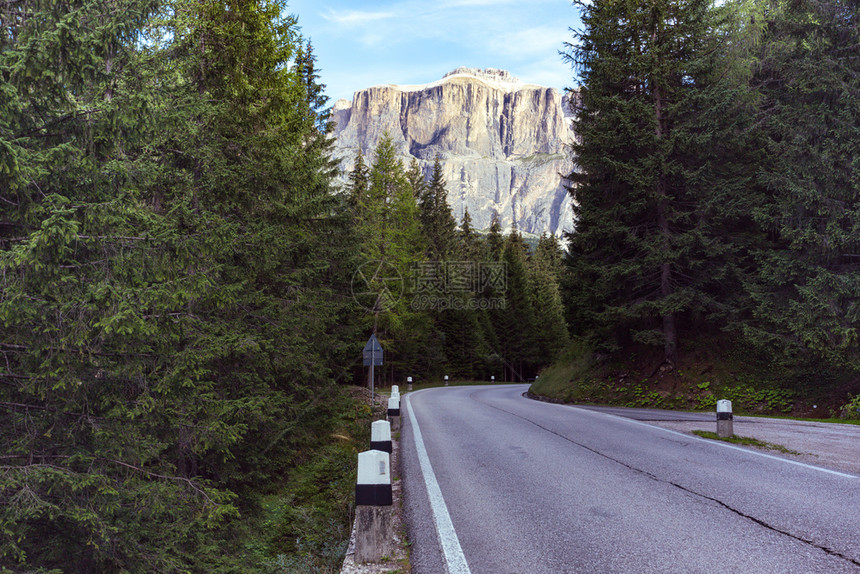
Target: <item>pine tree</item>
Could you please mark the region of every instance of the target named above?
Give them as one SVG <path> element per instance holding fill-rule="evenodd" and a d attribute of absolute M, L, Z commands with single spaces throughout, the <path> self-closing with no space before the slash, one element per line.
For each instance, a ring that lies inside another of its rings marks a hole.
<path fill-rule="evenodd" d="M 489 261 L 500 261 L 505 241 L 502 232 L 501 226 L 499 222 L 498 214 L 494 214 L 486 239 L 487 257 Z"/>
<path fill-rule="evenodd" d="M 422 208 L 423 199 L 427 191 L 427 187 L 423 171 L 417 159 L 413 158 L 410 163 L 409 168 L 406 173 L 406 178 L 413 192 L 413 195 L 419 207 L 419 217 L 422 221 L 422 226 L 424 218 Z"/>
<path fill-rule="evenodd" d="M 680 342 L 679 321 L 695 313 L 709 313 L 720 306 L 720 298 L 732 290 L 735 245 L 727 239 L 742 219 L 745 206 L 741 196 L 751 174 L 743 164 L 738 134 L 743 132 L 744 107 L 749 102 L 743 78 L 735 73 L 735 62 L 724 63 L 722 57 L 733 43 L 722 41 L 730 27 L 719 20 L 723 15 L 704 0 L 648 3 L 580 3 L 584 28 L 567 55 L 579 70 L 583 82 L 576 108 L 580 141 L 573 146 L 579 170 L 571 176 L 577 226 L 571 237 L 571 261 L 575 293 L 573 303 L 589 324 L 590 333 L 607 347 L 635 341 L 662 346 L 664 359 L 671 364 L 677 360 Z"/>
<path fill-rule="evenodd" d="M 506 284 L 503 295 L 505 303 L 504 309 L 495 310 L 491 316 L 495 335 L 498 341 L 498 351 L 504 362 L 506 376 L 505 380 L 522 382 L 534 374 L 535 358 L 535 317 L 532 305 L 532 295 L 527 266 L 527 249 L 520 234 L 513 229 L 505 239 L 501 260 L 506 276 Z"/>
<path fill-rule="evenodd" d="M 321 134 L 330 134 L 335 127 L 329 122 L 331 110 L 325 107 L 329 100 L 325 93 L 326 85 L 320 82 L 321 77 L 316 66 L 316 58 L 311 41 L 309 39 L 305 44 L 298 47 L 294 65 L 299 75 L 301 83 L 304 89 L 307 108 L 316 118 L 316 131 Z M 329 143 L 333 148 L 333 142 Z"/>
<path fill-rule="evenodd" d="M 459 252 L 464 260 L 468 261 L 477 262 L 480 248 L 480 240 L 472 226 L 472 218 L 467 208 L 464 208 L 464 212 L 458 232 L 459 244 Z"/>
<path fill-rule="evenodd" d="M 839 0 L 823 3 L 797 0 L 783 3 L 767 2 L 767 28 L 761 46 L 761 63 L 754 82 L 761 94 L 758 118 L 766 152 L 760 172 L 756 202 L 752 212 L 766 240 L 755 249 L 756 272 L 747 285 L 754 304 L 754 317 L 745 325 L 746 333 L 775 356 L 793 364 L 823 360 L 842 368 L 859 368 L 860 286 L 860 204 L 856 152 L 860 143 L 860 62 L 855 53 L 860 41 L 857 1 Z"/>
<path fill-rule="evenodd" d="M 419 199 L 420 217 L 425 236 L 428 240 L 428 258 L 438 261 L 444 261 L 454 255 L 456 248 L 456 223 L 447 200 L 447 190 L 442 168 L 441 159 L 437 155 L 434 164 L 429 183 L 424 184 Z"/>
<path fill-rule="evenodd" d="M 349 256 L 332 236 L 344 223 L 330 189 L 330 164 L 302 77 L 288 66 L 297 51 L 295 21 L 277 4 L 178 3 L 154 16 L 155 4 L 86 2 L 78 6 L 27 4 L 31 18 L 0 20 L 3 64 L 0 133 L 5 154 L 0 207 L 0 316 L 4 365 L 0 370 L 0 440 L 7 457 L 0 483 L 0 558 L 17 569 L 116 572 L 192 571 L 245 572 L 250 566 L 230 521 L 253 507 L 251 495 L 285 473 L 300 447 L 326 418 L 318 397 L 331 393 L 332 350 L 341 347 L 337 326 L 345 308 L 343 272 Z"/>
<path fill-rule="evenodd" d="M 529 260 L 529 266 L 534 327 L 535 356 L 539 366 L 546 366 L 552 363 L 569 342 L 569 335 L 565 319 L 565 310 L 561 300 L 559 275 L 562 270 L 562 251 L 557 239 L 553 235 L 542 234 L 537 245 L 535 252 Z"/>
<path fill-rule="evenodd" d="M 358 218 L 359 234 L 362 239 L 360 249 L 364 267 L 369 266 L 373 273 L 367 277 L 368 291 L 377 296 L 376 301 L 365 305 L 370 323 L 367 330 L 376 332 L 389 354 L 389 369 L 414 369 L 422 360 L 421 346 L 426 342 L 431 321 L 423 312 L 411 309 L 410 277 L 416 264 L 423 256 L 426 247 L 421 234 L 417 205 L 412 186 L 406 176 L 401 161 L 397 158 L 391 138 L 386 134 L 377 146 L 374 159 L 370 168 L 367 200 L 359 207 Z"/>

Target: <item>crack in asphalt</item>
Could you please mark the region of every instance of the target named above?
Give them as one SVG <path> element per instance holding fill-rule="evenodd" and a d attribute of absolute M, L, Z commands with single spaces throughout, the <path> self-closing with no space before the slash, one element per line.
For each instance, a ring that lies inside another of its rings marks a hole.
<path fill-rule="evenodd" d="M 663 479 L 649 472 L 612 457 L 572 439 L 523 416 L 474 398 L 475 392 L 468 397 L 474 400 L 494 409 L 518 418 L 586 450 L 658 482 L 673 486 L 687 493 L 715 503 L 743 518 L 751 521 L 767 529 L 808 545 L 820 550 L 829 555 L 842 559 L 860 567 L 860 560 L 845 555 L 838 551 L 776 527 L 760 519 L 745 513 L 716 498 L 711 497 L 683 486 L 670 480 Z"/>

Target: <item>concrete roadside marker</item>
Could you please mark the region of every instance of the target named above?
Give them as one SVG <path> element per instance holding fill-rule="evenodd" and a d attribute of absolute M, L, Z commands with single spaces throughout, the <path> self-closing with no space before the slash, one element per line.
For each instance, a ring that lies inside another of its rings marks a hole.
<path fill-rule="evenodd" d="M 719 441 L 715 441 L 671 429 L 655 426 L 651 423 L 639 421 L 617 415 L 585 409 L 570 405 L 557 405 L 550 403 L 544 403 L 554 407 L 572 409 L 586 416 L 611 418 L 629 424 L 644 427 L 653 431 L 671 434 L 690 440 L 706 443 L 713 446 L 735 450 L 747 455 L 769 459 L 845 478 L 856 479 L 860 478 L 856 475 L 848 474 L 777 456 Z"/>
<path fill-rule="evenodd" d="M 395 550 L 392 514 L 392 496 L 390 462 L 390 454 L 379 450 L 370 450 L 358 454 L 358 476 L 356 486 L 356 524 L 355 563 L 381 562 L 384 556 L 392 556 Z"/>
<path fill-rule="evenodd" d="M 371 439 L 370 446 L 371 450 L 383 451 L 390 454 L 392 451 L 391 425 L 388 421 L 380 420 L 372 423 L 371 428 Z"/>
<path fill-rule="evenodd" d="M 397 396 L 393 396 L 388 399 L 388 403 L 387 416 L 392 426 L 392 431 L 396 432 L 399 431 L 400 425 L 400 397 L 398 394 Z"/>
<path fill-rule="evenodd" d="M 394 417 L 400 417 L 400 396 L 390 397 L 388 400 L 388 407 L 387 414 L 389 418 Z"/>
<path fill-rule="evenodd" d="M 413 389 L 413 380 L 411 376 L 407 377 L 407 389 L 408 391 L 412 391 Z"/>
<path fill-rule="evenodd" d="M 733 436 L 733 422 L 732 405 L 730 400 L 718 400 L 717 405 L 717 435 L 721 438 L 727 438 Z"/>
<path fill-rule="evenodd" d="M 445 375 L 444 378 L 444 386 L 446 386 L 447 388 L 449 379 L 448 375 Z"/>

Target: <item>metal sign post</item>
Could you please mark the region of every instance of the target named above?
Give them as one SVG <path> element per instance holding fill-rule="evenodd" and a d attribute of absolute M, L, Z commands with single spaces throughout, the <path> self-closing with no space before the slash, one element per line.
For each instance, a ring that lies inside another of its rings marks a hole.
<path fill-rule="evenodd" d="M 375 386 L 374 367 L 378 365 L 381 366 L 383 363 L 384 352 L 375 334 L 372 334 L 369 339 L 363 350 L 363 362 L 364 366 L 370 366 L 370 378 L 371 402 L 373 402 L 375 397 Z"/>

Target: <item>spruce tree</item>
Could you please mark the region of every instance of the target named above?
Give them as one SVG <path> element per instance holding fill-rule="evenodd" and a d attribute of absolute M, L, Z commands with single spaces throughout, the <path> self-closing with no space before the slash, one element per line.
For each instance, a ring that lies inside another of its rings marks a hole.
<path fill-rule="evenodd" d="M 365 161 L 360 147 L 356 153 L 356 157 L 353 169 L 349 172 L 348 194 L 350 207 L 353 211 L 353 215 L 357 217 L 361 215 L 362 207 L 368 200 L 369 179 L 370 175 L 369 169 Z"/>
<path fill-rule="evenodd" d="M 366 201 L 360 205 L 357 218 L 361 242 L 360 249 L 363 265 L 373 272 L 367 276 L 368 290 L 378 296 L 371 306 L 365 305 L 368 316 L 367 331 L 375 331 L 389 353 L 389 369 L 415 369 L 422 360 L 421 345 L 426 341 L 430 327 L 429 317 L 421 310 L 412 309 L 411 286 L 410 281 L 416 264 L 423 258 L 425 246 L 420 227 L 417 205 L 412 186 L 407 178 L 401 161 L 397 157 L 391 138 L 386 134 L 376 148 L 374 159 L 370 168 Z"/>
<path fill-rule="evenodd" d="M 458 235 L 459 239 L 459 251 L 463 259 L 469 261 L 477 261 L 479 245 L 479 239 L 472 225 L 472 218 L 467 208 L 464 208 L 464 212 L 462 217 Z"/>
<path fill-rule="evenodd" d="M 505 239 L 501 259 L 506 277 L 506 283 L 503 295 L 505 304 L 503 309 L 495 310 L 491 315 L 495 335 L 498 341 L 498 351 L 504 363 L 505 373 L 505 380 L 524 382 L 529 376 L 533 376 L 535 363 L 535 316 L 532 304 L 532 292 L 527 265 L 527 249 L 520 233 L 513 229 Z"/>
<path fill-rule="evenodd" d="M 341 347 L 337 326 L 345 305 L 343 270 L 349 257 L 331 235 L 344 223 L 330 189 L 330 162 L 300 74 L 288 65 L 297 52 L 295 21 L 277 4 L 175 3 L 157 13 L 150 3 L 85 2 L 79 5 L 27 5 L 31 18 L 0 19 L 2 51 L 0 138 L 5 149 L 0 208 L 0 316 L 4 365 L 0 370 L 0 443 L 7 459 L 0 481 L 0 558 L 15 569 L 114 572 L 246 572 L 254 568 L 232 522 L 243 512 L 254 514 L 256 493 L 282 477 L 327 416 L 318 396 L 332 394 L 332 350 Z"/>
<path fill-rule="evenodd" d="M 556 238 L 552 235 L 542 234 L 535 251 L 529 260 L 529 266 L 534 327 L 535 357 L 539 367 L 547 366 L 552 363 L 569 342 L 569 335 L 565 319 L 565 312 L 560 292 L 560 282 L 559 275 L 562 271 L 562 251 Z"/>
<path fill-rule="evenodd" d="M 419 209 L 419 217 L 424 225 L 424 217 L 422 207 L 424 197 L 426 193 L 427 187 L 423 171 L 417 159 L 413 158 L 410 163 L 409 168 L 406 173 L 406 177 L 412 190 Z"/>
<path fill-rule="evenodd" d="M 575 305 L 589 325 L 589 333 L 599 344 L 611 347 L 637 341 L 661 347 L 664 360 L 672 364 L 677 360 L 680 342 L 679 325 L 695 313 L 707 314 L 719 308 L 720 298 L 732 289 L 735 244 L 727 239 L 739 224 L 746 207 L 741 196 L 751 173 L 742 164 L 737 134 L 743 131 L 744 106 L 748 103 L 743 78 L 729 73 L 735 64 L 722 61 L 732 42 L 723 42 L 728 29 L 720 20 L 723 15 L 704 0 L 658 1 L 648 3 L 579 3 L 584 28 L 567 54 L 582 78 L 582 88 L 575 103 L 579 138 L 573 149 L 579 169 L 571 176 L 576 225 L 570 244 Z"/>
<path fill-rule="evenodd" d="M 860 39 L 857 1 L 835 0 L 825 3 L 796 0 L 767 3 L 767 27 L 761 45 L 761 63 L 754 79 L 761 96 L 758 119 L 766 153 L 759 174 L 756 201 L 752 212 L 765 240 L 754 249 L 756 270 L 746 285 L 753 301 L 753 318 L 744 326 L 747 334 L 775 357 L 795 365 L 823 360 L 840 368 L 860 368 L 858 330 L 860 326 L 860 205 L 860 173 L 856 158 L 860 140 L 860 61 L 856 54 Z"/>
<path fill-rule="evenodd" d="M 486 256 L 489 261 L 500 261 L 505 242 L 498 216 L 495 212 L 486 238 L 486 248 L 487 252 Z"/>

